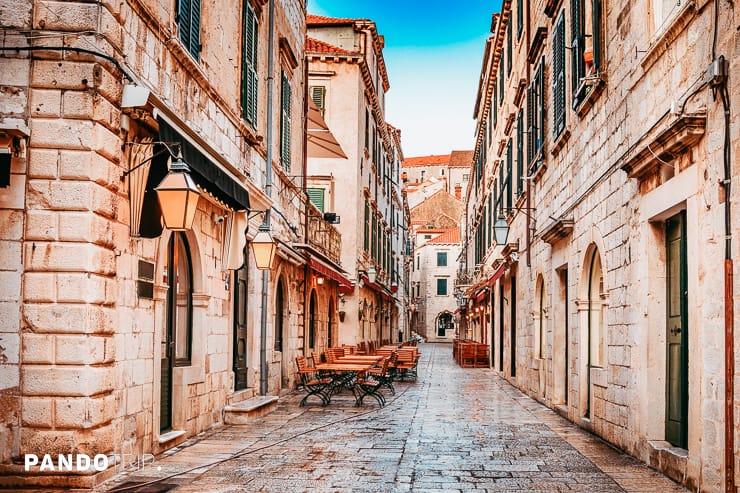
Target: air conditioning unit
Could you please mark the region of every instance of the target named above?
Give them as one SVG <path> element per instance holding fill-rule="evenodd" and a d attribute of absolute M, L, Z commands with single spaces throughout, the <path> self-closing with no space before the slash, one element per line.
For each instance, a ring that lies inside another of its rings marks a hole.
<path fill-rule="evenodd" d="M 340 216 L 339 216 L 334 212 L 324 212 L 323 215 L 323 219 L 328 222 L 332 224 L 339 224 L 340 222 Z"/>

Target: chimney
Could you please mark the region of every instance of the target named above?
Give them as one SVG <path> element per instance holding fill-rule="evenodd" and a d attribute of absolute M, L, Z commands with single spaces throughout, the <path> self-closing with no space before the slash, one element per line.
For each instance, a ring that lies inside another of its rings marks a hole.
<path fill-rule="evenodd" d="M 455 195 L 456 199 L 461 200 L 461 192 L 462 188 L 461 185 L 457 184 L 456 186 L 455 184 Z"/>

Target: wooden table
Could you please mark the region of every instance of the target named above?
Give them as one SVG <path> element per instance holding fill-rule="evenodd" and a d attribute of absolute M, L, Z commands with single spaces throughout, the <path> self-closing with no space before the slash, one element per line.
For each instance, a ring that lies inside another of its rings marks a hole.
<path fill-rule="evenodd" d="M 376 364 L 383 360 L 384 356 L 380 355 L 348 355 L 336 359 L 336 362 L 342 364 Z"/>
<path fill-rule="evenodd" d="M 329 394 L 329 404 L 331 395 L 346 387 L 354 392 L 353 385 L 356 376 L 365 373 L 373 367 L 374 363 L 322 363 L 315 366 L 316 370 L 327 374 L 332 379 L 331 388 Z"/>

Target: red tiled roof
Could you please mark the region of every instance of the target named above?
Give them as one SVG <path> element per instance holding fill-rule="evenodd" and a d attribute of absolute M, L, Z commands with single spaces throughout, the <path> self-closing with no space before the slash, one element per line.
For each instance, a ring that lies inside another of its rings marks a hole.
<path fill-rule="evenodd" d="M 431 240 L 427 243 L 460 243 L 460 228 L 451 228 L 443 231 L 445 232 Z"/>
<path fill-rule="evenodd" d="M 470 150 L 465 151 L 451 151 L 449 162 L 449 166 L 454 167 L 471 167 L 474 151 Z"/>
<path fill-rule="evenodd" d="M 340 54 L 355 54 L 349 51 L 322 41 L 310 37 L 306 37 L 306 52 L 317 53 Z"/>
<path fill-rule="evenodd" d="M 306 22 L 307 26 L 330 25 L 343 25 L 354 24 L 356 20 L 351 18 L 334 18 L 323 16 L 316 15 L 312 14 L 308 14 L 306 18 Z"/>
<path fill-rule="evenodd" d="M 420 166 L 439 165 L 448 164 L 449 162 L 450 154 L 444 155 L 434 155 L 414 157 L 410 157 L 405 159 L 402 164 L 402 167 L 415 166 Z"/>

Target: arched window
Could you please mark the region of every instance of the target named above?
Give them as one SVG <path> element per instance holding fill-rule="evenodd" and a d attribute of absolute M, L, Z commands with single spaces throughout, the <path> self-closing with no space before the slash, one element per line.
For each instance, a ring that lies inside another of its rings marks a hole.
<path fill-rule="evenodd" d="M 192 328 L 192 272 L 190 250 L 184 234 L 180 232 L 173 233 L 168 246 L 168 339 L 168 343 L 174 345 L 175 366 L 186 366 L 190 364 L 191 354 Z"/>
<path fill-rule="evenodd" d="M 274 351 L 283 352 L 283 341 L 284 319 L 285 316 L 284 311 L 284 300 L 282 279 L 279 279 L 277 285 L 275 303 L 275 321 L 274 326 L 275 330 L 274 339 Z"/>
<path fill-rule="evenodd" d="M 307 336 L 308 340 L 308 349 L 315 349 L 315 340 L 316 328 L 318 321 L 316 293 L 312 291 L 310 296 L 309 309 L 308 332 Z"/>

